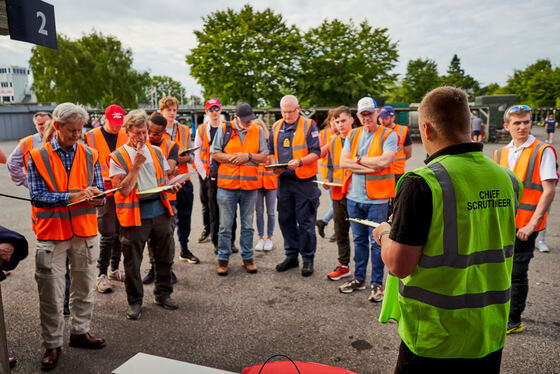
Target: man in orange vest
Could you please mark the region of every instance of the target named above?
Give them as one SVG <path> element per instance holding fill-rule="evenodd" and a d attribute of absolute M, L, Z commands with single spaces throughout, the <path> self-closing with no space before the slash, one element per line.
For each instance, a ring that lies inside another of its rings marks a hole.
<path fill-rule="evenodd" d="M 410 159 L 412 154 L 412 141 L 409 132 L 408 126 L 400 125 L 395 123 L 395 112 L 393 106 L 383 106 L 379 113 L 379 117 L 381 125 L 393 130 L 397 133 L 398 138 L 397 143 L 397 153 L 392 166 L 395 177 L 395 182 L 397 182 L 404 173 L 405 169 L 406 160 Z"/>
<path fill-rule="evenodd" d="M 327 180 L 327 175 L 329 171 L 328 164 L 328 150 L 331 139 L 338 134 L 335 125 L 333 115 L 334 111 L 330 109 L 324 123 L 324 127 L 320 132 L 321 156 L 318 161 L 320 173 L 323 180 Z M 332 199 L 329 202 L 330 208 L 321 219 L 317 219 L 316 225 L 319 235 L 323 238 L 325 238 L 325 228 L 333 217 L 333 204 Z M 334 242 L 337 236 L 333 235 L 329 239 L 330 242 Z"/>
<path fill-rule="evenodd" d="M 179 153 L 183 155 L 178 156 L 178 169 L 180 174 L 189 174 L 189 169 L 188 165 L 192 160 L 191 155 L 183 152 L 192 147 L 192 140 L 190 134 L 190 128 L 177 122 L 176 119 L 178 108 L 178 101 L 175 97 L 165 96 L 160 99 L 159 104 L 160 114 L 167 119 L 166 133 L 164 135 L 164 139 L 176 142 L 179 148 Z M 192 208 L 194 197 L 192 183 L 189 176 L 177 194 L 176 206 L 177 234 L 181 248 L 179 260 L 194 264 L 198 264 L 200 261 L 190 250 L 188 246 L 189 237 L 191 229 L 191 222 Z"/>
<path fill-rule="evenodd" d="M 142 110 L 133 110 L 125 116 L 124 125 L 128 142 L 110 155 L 110 176 L 114 187 L 122 187 L 115 193 L 116 211 L 121 227 L 121 239 L 125 270 L 125 285 L 129 307 L 126 314 L 126 318 L 134 320 L 140 318 L 143 299 L 143 288 L 140 270 L 145 244 L 150 241 L 149 249 L 154 259 L 155 283 L 154 292 L 154 304 L 170 310 L 177 309 L 179 305 L 170 297 L 173 290 L 171 279 L 172 253 L 174 247 L 171 226 L 173 211 L 166 192 L 157 192 L 149 194 L 139 194 L 143 191 L 158 187 L 163 187 L 166 183 L 166 173 L 169 167 L 161 149 L 146 143 L 148 135 L 147 130 L 148 115 Z M 176 193 L 180 188 L 180 184 L 176 184 L 167 192 Z"/>
<path fill-rule="evenodd" d="M 112 291 L 112 286 L 109 279 L 120 281 L 124 281 L 124 270 L 119 269 L 119 265 L 121 254 L 121 244 L 119 238 L 119 234 L 120 226 L 116 214 L 114 197 L 112 194 L 106 197 L 104 206 L 98 207 L 98 225 L 101 236 L 99 244 L 100 252 L 97 266 L 99 270 L 98 276 L 96 282 L 96 290 L 100 293 L 107 293 Z M 87 145 L 99 152 L 99 161 L 106 190 L 112 189 L 112 185 L 109 176 L 109 165 L 107 160 L 110 154 L 117 148 L 121 146 L 126 142 L 127 138 L 122 126 L 125 114 L 124 110 L 119 105 L 113 104 L 107 107 L 105 111 L 105 122 L 102 127 L 98 127 L 88 132 L 85 137 Z M 108 272 L 109 262 L 112 269 Z"/>
<path fill-rule="evenodd" d="M 387 216 L 389 199 L 395 196 L 395 182 L 391 167 L 397 150 L 397 136 L 395 132 L 377 124 L 378 110 L 375 100 L 370 97 L 365 97 L 359 100 L 357 108 L 357 116 L 363 126 L 352 131 L 344 145 L 340 161 L 341 167 L 350 171 L 345 177 L 343 189 L 346 193 L 348 212 L 350 218 L 364 219 L 378 223 L 386 220 Z M 366 273 L 368 261 L 371 252 L 372 271 L 370 301 L 379 303 L 383 298 L 383 286 L 384 264 L 381 258 L 380 246 L 371 237 L 372 228 L 355 222 L 350 222 L 355 246 L 355 271 L 353 279 L 339 287 L 339 292 L 346 293 L 366 289 Z"/>
<path fill-rule="evenodd" d="M 195 141 L 195 147 L 201 147 L 194 152 L 194 161 L 197 172 L 199 176 L 200 186 L 200 198 L 202 206 L 204 229 L 199 239 L 199 243 L 203 243 L 207 241 L 208 236 L 211 236 L 211 240 L 214 246 L 214 253 L 218 254 L 219 211 L 217 200 L 217 193 L 218 189 L 217 182 L 217 167 L 212 167 L 212 158 L 210 152 L 210 147 L 218 130 L 225 122 L 222 118 L 222 106 L 220 100 L 216 98 L 209 98 L 205 104 L 205 113 L 209 121 L 198 126 Z M 238 250 L 235 245 L 235 236 L 237 225 L 234 218 L 231 237 L 232 243 L 232 252 L 237 254 Z"/>
<path fill-rule="evenodd" d="M 330 187 L 333 206 L 334 227 L 338 251 L 338 259 L 339 265 L 331 272 L 327 276 L 328 279 L 335 281 L 351 275 L 349 267 L 351 249 L 349 236 L 350 224 L 348 220 L 347 200 L 342 187 L 336 186 Z M 336 128 L 339 135 L 335 136 L 328 145 L 328 165 L 329 171 L 326 179 L 330 182 L 342 184 L 344 180 L 344 175 L 348 172 L 340 166 L 340 160 L 341 154 L 345 143 L 354 123 L 354 119 L 349 108 L 345 106 L 340 106 L 334 110 L 333 117 Z"/>
<path fill-rule="evenodd" d="M 219 165 L 217 179 L 217 199 L 220 214 L 219 223 L 220 227 L 218 238 L 218 261 L 217 274 L 224 276 L 228 274 L 229 258 L 231 254 L 231 232 L 237 206 L 239 204 L 241 222 L 240 239 L 241 254 L 246 271 L 250 273 L 257 273 L 253 258 L 253 221 L 258 183 L 258 164 L 266 162 L 267 158 L 266 137 L 260 126 L 252 124 L 252 120 L 256 118 L 250 105 L 246 103 L 239 103 L 236 108 L 234 121 L 222 125 L 217 131 L 210 149 L 213 158 Z"/>
<path fill-rule="evenodd" d="M 168 163 L 170 168 L 167 172 L 167 176 L 171 178 L 179 172 L 176 167 L 178 160 L 178 147 L 176 143 L 170 140 L 165 140 L 163 136 L 166 130 L 167 122 L 165 118 L 159 113 L 155 112 L 150 115 L 148 123 L 148 144 L 160 147 Z M 149 253 L 151 266 L 146 275 L 142 280 L 143 284 L 149 284 L 153 283 L 155 278 L 154 267 L 154 259 L 152 255 L 153 251 L 149 249 Z M 169 202 L 176 212 L 176 194 L 168 194 Z M 172 282 L 173 284 L 177 283 L 177 277 L 172 269 L 171 276 Z M 172 231 L 174 232 L 176 225 L 176 221 L 172 219 Z M 175 243 L 173 240 L 173 258 L 175 251 Z"/>
<path fill-rule="evenodd" d="M 317 161 L 321 153 L 319 135 L 316 124 L 310 119 L 300 115 L 300 108 L 297 98 L 292 95 L 286 95 L 281 99 L 280 106 L 282 119 L 274 124 L 268 143 L 269 153 L 269 163 L 274 164 L 286 164 L 286 167 L 275 168 L 275 172 L 279 175 L 278 184 L 278 221 L 284 240 L 285 260 L 275 267 L 279 273 L 299 266 L 298 258 L 300 253 L 303 261 L 302 275 L 307 277 L 313 274 L 313 265 L 317 242 L 315 231 L 317 209 L 319 205 L 320 192 L 315 182 L 318 169 Z"/>
<path fill-rule="evenodd" d="M 37 236 L 36 265 L 35 278 L 39 289 L 40 311 L 43 343 L 46 349 L 41 362 L 41 370 L 52 370 L 57 364 L 63 341 L 63 306 L 66 263 L 67 256 L 70 262 L 72 280 L 71 305 L 72 326 L 69 346 L 93 349 L 105 347 L 105 340 L 92 337 L 89 333 L 93 308 L 95 269 L 99 249 L 95 242 L 97 234 L 97 219 L 95 207 L 103 204 L 103 198 L 94 198 L 105 189 L 96 151 L 78 142 L 82 129 L 89 116 L 84 109 L 71 103 L 64 103 L 57 106 L 53 113 L 54 127 L 56 131 L 52 140 L 39 149 L 31 149 L 28 161 L 28 183 L 31 200 L 33 229 Z"/>
<path fill-rule="evenodd" d="M 558 178 L 556 172 L 556 154 L 554 148 L 538 140 L 530 133 L 531 127 L 531 108 L 526 105 L 516 105 L 507 109 L 504 115 L 504 129 L 510 133 L 512 140 L 507 146 L 495 151 L 494 160 L 501 165 L 510 169 L 523 181 L 524 188 L 520 205 L 516 214 L 517 237 L 514 246 L 511 299 L 511 305 L 508 324 L 507 333 L 519 333 L 523 331 L 521 316 L 524 310 L 528 293 L 528 267 L 534 251 L 536 238 L 539 231 L 543 230 L 546 226 L 547 213 L 555 195 L 555 183 Z"/>
<path fill-rule="evenodd" d="M 7 162 L 7 167 L 13 182 L 17 185 L 22 185 L 27 187 L 27 175 L 26 173 L 28 153 L 32 148 L 40 148 L 42 144 L 43 133 L 47 123 L 52 117 L 51 113 L 47 112 L 38 112 L 33 115 L 33 120 L 37 133 L 34 134 L 21 139 L 19 143 L 9 156 Z"/>

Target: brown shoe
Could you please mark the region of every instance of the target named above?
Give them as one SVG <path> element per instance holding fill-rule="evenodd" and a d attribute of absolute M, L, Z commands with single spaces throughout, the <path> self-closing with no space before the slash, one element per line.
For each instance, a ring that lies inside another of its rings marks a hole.
<path fill-rule="evenodd" d="M 57 365 L 58 360 L 61 353 L 61 347 L 57 347 L 59 348 L 47 349 L 45 352 L 41 361 L 41 370 L 46 371 L 48 371 L 54 369 Z"/>
<path fill-rule="evenodd" d="M 257 268 L 255 264 L 253 259 L 249 259 L 251 260 L 243 260 L 243 264 L 245 268 L 248 273 L 255 273 L 257 272 Z"/>
<path fill-rule="evenodd" d="M 70 339 L 69 346 L 75 348 L 98 349 L 103 348 L 106 344 L 105 340 L 101 338 L 96 338 L 87 333 L 84 334 L 71 334 Z"/>
<path fill-rule="evenodd" d="M 228 261 L 220 260 L 218 260 L 217 274 L 221 276 L 226 276 L 228 273 Z"/>

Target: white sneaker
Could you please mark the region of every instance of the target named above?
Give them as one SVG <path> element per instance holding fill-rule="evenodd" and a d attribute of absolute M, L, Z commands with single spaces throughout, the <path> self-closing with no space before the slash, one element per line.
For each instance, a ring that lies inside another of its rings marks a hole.
<path fill-rule="evenodd" d="M 103 274 L 101 276 L 97 277 L 96 284 L 96 290 L 100 293 L 107 293 L 112 291 L 112 287 L 107 275 Z"/>
<path fill-rule="evenodd" d="M 124 282 L 125 278 L 125 274 L 124 270 L 120 269 L 118 269 L 114 271 L 109 270 L 108 274 L 108 278 L 111 280 L 114 280 Z"/>
<path fill-rule="evenodd" d="M 271 251 L 273 248 L 273 243 L 271 239 L 267 238 L 264 243 L 264 251 Z"/>
<path fill-rule="evenodd" d="M 265 243 L 264 239 L 259 239 L 255 247 L 255 250 L 258 251 L 263 251 Z"/>
<path fill-rule="evenodd" d="M 550 252 L 550 250 L 546 243 L 543 241 L 539 241 L 538 244 L 538 248 L 540 252 Z"/>

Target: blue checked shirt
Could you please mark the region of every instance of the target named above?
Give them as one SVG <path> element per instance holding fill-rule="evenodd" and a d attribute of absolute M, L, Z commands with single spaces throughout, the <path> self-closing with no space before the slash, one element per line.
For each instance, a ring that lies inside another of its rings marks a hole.
<path fill-rule="evenodd" d="M 58 193 L 49 191 L 47 185 L 34 164 L 31 156 L 28 161 L 28 182 L 31 204 L 36 207 L 43 208 L 47 208 L 64 206 L 68 203 L 69 197 L 69 193 Z M 77 146 L 75 143 L 69 152 L 65 151 L 56 140 L 55 136 L 51 141 L 52 149 L 60 158 L 66 170 L 69 175 L 76 152 Z M 94 168 L 94 185 L 101 191 L 105 190 L 99 162 L 96 162 Z"/>

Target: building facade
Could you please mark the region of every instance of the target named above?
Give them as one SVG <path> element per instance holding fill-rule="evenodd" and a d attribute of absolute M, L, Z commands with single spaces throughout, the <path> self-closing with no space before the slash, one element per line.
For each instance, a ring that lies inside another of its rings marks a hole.
<path fill-rule="evenodd" d="M 31 85 L 29 81 L 30 72 L 29 68 L 16 66 L 0 65 L 0 104 L 27 103 L 37 101 L 30 88 Z"/>

